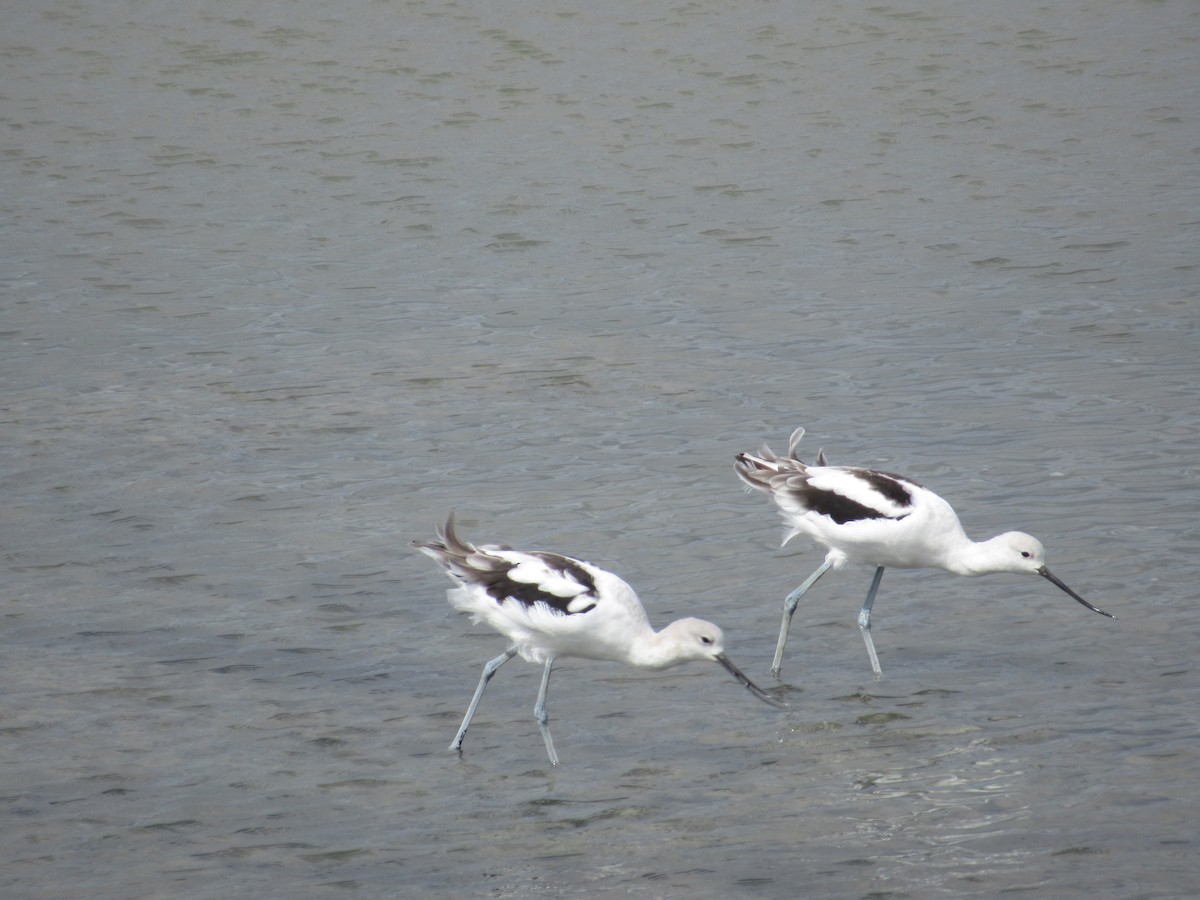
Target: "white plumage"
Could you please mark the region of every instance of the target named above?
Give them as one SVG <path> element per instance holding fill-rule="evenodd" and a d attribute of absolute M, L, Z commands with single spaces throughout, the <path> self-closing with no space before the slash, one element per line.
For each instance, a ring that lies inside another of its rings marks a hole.
<path fill-rule="evenodd" d="M 534 713 L 552 765 L 559 761 L 548 728 L 545 701 L 550 672 L 556 658 L 564 656 L 613 661 L 648 669 L 662 669 L 691 660 L 717 661 L 758 698 L 777 706 L 784 706 L 756 685 L 724 655 L 724 635 L 716 625 L 696 618 L 678 619 L 656 633 L 632 588 L 618 576 L 584 561 L 545 551 L 519 551 L 503 545 L 472 545 L 456 536 L 452 514 L 434 541 L 413 544 L 438 562 L 459 586 L 446 592 L 451 604 L 509 638 L 510 648 L 484 665 L 482 677 L 450 749 L 458 751 L 487 684 L 496 669 L 515 655 L 545 666 Z"/>
<path fill-rule="evenodd" d="M 1008 532 L 979 543 L 967 537 L 953 508 L 942 497 L 904 476 L 858 467 L 828 466 L 822 450 L 815 465 L 804 464 L 796 454 L 796 448 L 805 431 L 799 427 L 790 438 L 787 455 L 780 458 L 765 445 L 757 455 L 742 453 L 736 457 L 735 473 L 751 488 L 771 496 L 789 528 L 783 543 L 798 535 L 805 535 L 828 549 L 823 565 L 785 599 L 783 620 L 771 672 L 779 674 L 790 623 L 800 597 L 829 569 L 839 569 L 849 562 L 875 565 L 876 572 L 858 621 L 876 677 L 882 674 L 870 630 L 870 614 L 884 568 L 939 568 L 956 574 L 973 576 L 1002 572 L 1038 575 L 1050 581 L 1090 610 L 1115 619 L 1082 598 L 1047 569 L 1043 545 L 1033 536 L 1020 532 Z"/>

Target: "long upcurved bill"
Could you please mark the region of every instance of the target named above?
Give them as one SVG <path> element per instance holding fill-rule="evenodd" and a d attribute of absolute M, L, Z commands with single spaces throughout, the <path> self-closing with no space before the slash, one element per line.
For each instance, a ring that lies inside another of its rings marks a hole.
<path fill-rule="evenodd" d="M 788 704 L 777 700 L 753 682 L 722 653 L 714 658 L 739 682 L 745 686 L 753 695 L 772 706 L 779 708 L 788 708 Z"/>
<path fill-rule="evenodd" d="M 1087 608 L 1095 612 L 1110 618 L 1118 618 L 1113 615 L 1102 610 L 1085 600 L 1071 589 L 1061 580 L 1050 572 L 1044 565 L 1037 573 L 1058 587 Z"/>

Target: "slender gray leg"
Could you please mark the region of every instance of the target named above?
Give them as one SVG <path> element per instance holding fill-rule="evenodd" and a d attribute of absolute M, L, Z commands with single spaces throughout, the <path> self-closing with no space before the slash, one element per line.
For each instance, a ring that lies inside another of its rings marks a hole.
<path fill-rule="evenodd" d="M 813 574 L 785 598 L 783 619 L 771 670 L 771 674 L 775 677 L 779 677 L 784 649 L 793 615 L 800 599 L 832 565 L 832 561 L 827 559 Z"/>
<path fill-rule="evenodd" d="M 485 664 L 478 686 L 467 710 L 461 725 L 454 739 L 448 749 L 461 751 L 461 746 L 466 732 L 483 694 L 488 682 L 499 667 L 517 654 L 516 648 L 511 648 Z"/>
<path fill-rule="evenodd" d="M 858 617 L 858 623 L 867 649 L 874 674 L 877 679 L 882 676 L 881 669 L 872 637 L 870 627 L 870 616 L 877 591 L 884 572 L 884 566 L 879 566 L 876 571 L 866 599 Z"/>
<path fill-rule="evenodd" d="M 534 713 L 548 753 L 550 762 L 553 766 L 558 764 L 558 759 L 548 726 L 548 717 L 545 707 L 548 684 L 554 659 L 550 657 L 546 661 L 540 688 L 535 707 Z"/>

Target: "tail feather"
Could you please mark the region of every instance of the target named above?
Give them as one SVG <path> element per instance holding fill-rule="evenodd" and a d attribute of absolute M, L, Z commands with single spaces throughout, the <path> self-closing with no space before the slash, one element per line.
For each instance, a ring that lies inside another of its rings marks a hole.
<path fill-rule="evenodd" d="M 809 467 L 797 456 L 797 448 L 806 431 L 802 426 L 794 430 L 789 439 L 787 454 L 783 456 L 778 455 L 768 445 L 763 444 L 757 455 L 742 453 L 736 456 L 735 471 L 739 478 L 752 489 L 772 494 L 771 481 L 781 475 L 804 475 Z M 816 466 L 827 466 L 825 454 L 822 448 L 818 453 Z"/>
<path fill-rule="evenodd" d="M 798 460 L 796 453 L 796 448 L 806 432 L 804 428 L 801 426 L 795 429 L 789 439 L 788 448 L 788 457 L 792 459 Z"/>
<path fill-rule="evenodd" d="M 502 545 L 489 545 L 478 547 L 460 538 L 455 531 L 453 513 L 451 511 L 444 526 L 437 527 L 437 539 L 429 541 L 414 541 L 413 546 L 430 556 L 453 578 L 462 584 L 474 583 L 489 584 L 495 580 L 495 576 L 512 568 L 512 563 L 490 555 L 488 551 L 512 549 Z"/>

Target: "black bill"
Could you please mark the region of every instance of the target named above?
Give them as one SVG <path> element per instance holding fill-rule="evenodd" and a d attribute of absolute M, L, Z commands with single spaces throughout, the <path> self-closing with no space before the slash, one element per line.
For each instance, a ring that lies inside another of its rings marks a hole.
<path fill-rule="evenodd" d="M 1091 610 L 1107 617 L 1116 619 L 1117 617 L 1098 608 L 1082 598 L 1057 577 L 1050 572 L 1044 565 L 1038 572 L 1042 576 L 1058 587 L 1081 604 Z"/>
<path fill-rule="evenodd" d="M 778 708 L 788 708 L 788 704 L 777 700 L 753 682 L 722 653 L 714 657 L 736 680 L 742 684 L 755 696 L 764 702 Z"/>

